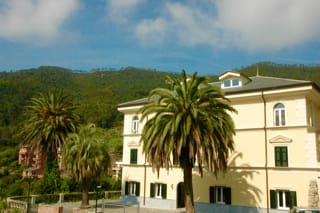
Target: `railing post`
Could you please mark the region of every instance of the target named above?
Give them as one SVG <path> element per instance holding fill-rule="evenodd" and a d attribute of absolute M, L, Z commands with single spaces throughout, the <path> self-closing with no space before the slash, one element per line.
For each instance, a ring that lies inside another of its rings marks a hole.
<path fill-rule="evenodd" d="M 65 194 L 61 193 L 59 195 L 59 201 L 58 202 L 60 205 L 61 207 L 61 205 L 64 201 L 64 195 Z"/>
<path fill-rule="evenodd" d="M 31 199 L 30 204 L 32 205 L 36 203 L 36 198 L 37 196 L 35 195 L 31 195 Z"/>

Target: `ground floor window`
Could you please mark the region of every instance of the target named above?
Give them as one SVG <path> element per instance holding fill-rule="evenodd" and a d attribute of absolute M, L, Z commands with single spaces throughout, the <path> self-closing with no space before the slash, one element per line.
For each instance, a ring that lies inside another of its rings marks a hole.
<path fill-rule="evenodd" d="M 231 189 L 230 187 L 220 186 L 210 186 L 209 191 L 209 197 L 210 203 L 218 203 L 227 204 L 231 204 Z"/>
<path fill-rule="evenodd" d="M 150 197 L 155 198 L 157 198 L 166 199 L 167 193 L 167 184 L 159 183 L 150 183 Z"/>
<path fill-rule="evenodd" d="M 297 205 L 296 194 L 296 192 L 294 191 L 282 190 L 270 190 L 270 202 L 271 208 L 278 209 L 289 209 Z"/>
<path fill-rule="evenodd" d="M 138 196 L 140 195 L 140 184 L 139 182 L 131 181 L 126 181 L 125 184 L 125 195 L 129 195 Z"/>

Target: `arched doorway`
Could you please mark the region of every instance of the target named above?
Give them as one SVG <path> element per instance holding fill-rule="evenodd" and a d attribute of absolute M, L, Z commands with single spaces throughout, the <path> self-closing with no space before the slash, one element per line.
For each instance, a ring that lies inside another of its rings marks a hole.
<path fill-rule="evenodd" d="M 178 182 L 177 189 L 177 208 L 181 208 L 185 207 L 184 196 L 184 184 L 185 183 L 181 182 L 179 184 Z"/>

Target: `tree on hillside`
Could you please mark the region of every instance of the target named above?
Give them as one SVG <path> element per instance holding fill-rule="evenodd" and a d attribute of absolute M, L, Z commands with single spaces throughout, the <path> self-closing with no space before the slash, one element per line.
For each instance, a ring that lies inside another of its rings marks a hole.
<path fill-rule="evenodd" d="M 149 95 L 150 103 L 144 106 L 140 111 L 142 114 L 141 120 L 147 120 L 143 130 L 141 140 L 143 143 L 143 148 L 146 158 L 158 172 L 162 166 L 168 169 L 175 163 L 180 165 L 183 170 L 184 176 L 184 187 L 186 212 L 191 213 L 195 212 L 193 197 L 192 174 L 192 170 L 197 164 L 201 177 L 203 174 L 203 166 L 216 175 L 221 171 L 225 171 L 227 167 L 227 161 L 230 150 L 233 150 L 233 135 L 235 134 L 234 123 L 229 113 L 235 113 L 236 111 L 229 103 L 220 89 L 209 85 L 205 77 L 198 77 L 196 73 L 188 80 L 185 71 L 182 71 L 181 78 L 167 78 L 167 82 L 171 87 L 171 89 L 157 88 L 151 91 Z"/>
<path fill-rule="evenodd" d="M 62 148 L 62 156 L 63 162 L 67 170 L 82 186 L 82 200 L 81 207 L 85 208 L 89 206 L 89 191 L 90 181 L 96 180 L 102 176 L 111 166 L 111 159 L 109 154 L 107 150 L 105 139 L 101 131 L 96 128 L 94 124 L 89 124 L 85 126 L 80 126 L 79 132 L 70 134 L 67 138 L 66 142 Z"/>

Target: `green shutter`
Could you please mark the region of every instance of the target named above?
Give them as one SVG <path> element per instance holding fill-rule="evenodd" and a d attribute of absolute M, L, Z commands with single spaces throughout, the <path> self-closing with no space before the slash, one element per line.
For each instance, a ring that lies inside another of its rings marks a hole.
<path fill-rule="evenodd" d="M 137 149 L 131 149 L 130 152 L 130 164 L 137 164 Z"/>
<path fill-rule="evenodd" d="M 136 182 L 135 185 L 136 183 L 136 189 L 135 194 L 136 196 L 140 196 L 140 182 Z"/>
<path fill-rule="evenodd" d="M 126 180 L 125 185 L 125 195 L 126 195 L 130 194 L 128 192 L 128 186 L 129 184 Z"/>
<path fill-rule="evenodd" d="M 281 167 L 287 167 L 288 165 L 288 156 L 287 147 L 275 147 L 275 165 Z"/>
<path fill-rule="evenodd" d="M 211 186 L 209 188 L 209 202 L 211 203 L 215 203 L 215 187 Z"/>
<path fill-rule="evenodd" d="M 280 147 L 275 147 L 275 165 L 277 166 L 281 166 L 281 151 Z"/>
<path fill-rule="evenodd" d="M 167 184 L 161 184 L 161 195 L 162 199 L 166 199 L 167 197 Z"/>
<path fill-rule="evenodd" d="M 270 206 L 272 209 L 276 209 L 277 207 L 277 192 L 274 190 L 270 190 Z"/>
<path fill-rule="evenodd" d="M 153 197 L 155 197 L 155 184 L 154 183 L 150 183 L 150 195 L 151 199 Z"/>
<path fill-rule="evenodd" d="M 296 193 L 295 191 L 290 191 L 286 192 L 286 206 L 292 208 L 296 206 L 297 206 Z"/>
<path fill-rule="evenodd" d="M 288 158 L 287 147 L 281 147 L 282 149 L 282 154 L 281 152 L 282 156 L 282 160 L 281 158 L 282 162 L 282 166 L 283 166 L 287 167 L 288 165 Z"/>
<path fill-rule="evenodd" d="M 227 187 L 223 188 L 223 190 L 224 200 L 225 204 L 231 205 L 231 189 L 230 187 Z"/>

